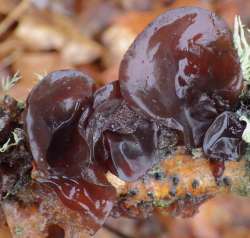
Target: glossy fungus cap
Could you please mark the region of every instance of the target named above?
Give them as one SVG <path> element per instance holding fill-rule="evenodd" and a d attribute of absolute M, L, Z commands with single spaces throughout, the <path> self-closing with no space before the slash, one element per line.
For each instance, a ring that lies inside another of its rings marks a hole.
<path fill-rule="evenodd" d="M 160 121 L 173 128 L 183 131 L 186 144 L 197 146 L 201 145 L 204 134 L 206 130 L 218 113 L 223 111 L 234 105 L 237 101 L 242 88 L 242 75 L 239 60 L 233 46 L 232 35 L 226 23 L 212 12 L 204 9 L 193 7 L 187 7 L 168 11 L 159 17 L 148 26 L 136 39 L 126 53 L 121 63 L 119 76 L 121 91 L 122 95 L 131 107 L 138 112 L 156 120 Z"/>

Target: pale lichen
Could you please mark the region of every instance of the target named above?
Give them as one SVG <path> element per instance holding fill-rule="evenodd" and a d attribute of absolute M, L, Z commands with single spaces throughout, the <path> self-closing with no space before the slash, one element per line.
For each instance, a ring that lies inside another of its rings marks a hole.
<path fill-rule="evenodd" d="M 21 77 L 19 73 L 20 72 L 16 72 L 12 77 L 8 76 L 2 79 L 1 82 L 1 87 L 4 92 L 6 92 L 10 90 L 11 88 L 15 86 L 18 81 L 20 81 Z"/>
<path fill-rule="evenodd" d="M 234 45 L 237 51 L 240 60 L 241 66 L 242 71 L 245 82 L 249 85 L 250 85 L 250 45 L 247 41 L 246 35 L 246 31 L 249 32 L 249 29 L 246 29 L 246 28 L 242 23 L 240 16 L 236 16 L 235 18 L 234 29 L 233 39 L 234 41 Z M 240 120 L 246 122 L 246 127 L 243 133 L 242 138 L 246 143 L 250 144 L 250 119 L 249 115 L 246 114 L 249 114 L 241 110 L 237 112 L 240 117 Z"/>
<path fill-rule="evenodd" d="M 245 32 L 248 31 L 249 33 L 249 29 L 246 29 L 244 25 L 243 25 L 240 17 L 238 16 L 235 17 L 234 29 L 234 33 L 233 37 L 234 41 L 234 45 L 236 49 L 240 60 L 243 76 L 245 80 L 249 85 L 250 83 L 250 45 L 247 41 Z"/>
<path fill-rule="evenodd" d="M 15 141 L 11 142 L 12 140 L 11 138 L 7 138 L 9 139 L 0 147 L 0 153 L 4 153 L 5 152 L 11 148 L 18 145 L 23 139 L 22 137 L 19 137 L 18 129 L 16 129 L 12 132 L 13 138 L 13 139 Z"/>
<path fill-rule="evenodd" d="M 45 71 L 42 73 L 34 73 L 35 76 L 38 81 L 40 81 L 48 75 L 49 74 Z"/>
<path fill-rule="evenodd" d="M 241 122 L 242 121 L 245 121 L 246 123 L 246 127 L 242 135 L 242 139 L 247 143 L 250 144 L 250 119 L 246 116 L 244 115 L 240 117 Z"/>

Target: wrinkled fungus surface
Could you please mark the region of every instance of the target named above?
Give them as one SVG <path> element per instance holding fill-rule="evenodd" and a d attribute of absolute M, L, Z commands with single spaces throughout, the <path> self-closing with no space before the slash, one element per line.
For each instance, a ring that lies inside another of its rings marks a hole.
<path fill-rule="evenodd" d="M 66 206 L 83 214 L 86 228 L 92 232 L 102 225 L 112 209 L 116 195 L 115 190 L 108 182 L 105 174 L 109 171 L 125 181 L 132 181 L 139 178 L 158 161 L 176 149 L 177 145 L 185 146 L 189 149 L 203 146 L 204 153 L 210 159 L 215 178 L 223 175 L 224 161 L 239 159 L 243 152 L 243 143 L 241 137 L 245 126 L 233 112 L 239 100 L 243 82 L 239 60 L 233 47 L 232 36 L 225 22 L 209 11 L 198 8 L 181 8 L 164 13 L 148 26 L 136 39 L 125 55 L 120 67 L 119 80 L 95 90 L 95 84 L 88 76 L 77 71 L 67 70 L 53 72 L 46 77 L 33 89 L 28 98 L 25 114 L 25 126 L 39 181 L 54 190 Z M 1 116 L 3 126 L 6 118 Z"/>
<path fill-rule="evenodd" d="M 80 147 L 88 153 L 88 149 L 84 142 L 73 131 L 77 124 L 80 116 L 82 112 L 88 109 L 91 105 L 92 96 L 94 88 L 93 81 L 87 76 L 79 72 L 70 70 L 68 71 L 57 71 L 50 74 L 46 77 L 33 89 L 28 98 L 25 124 L 29 139 L 29 143 L 34 159 L 36 162 L 38 167 L 45 173 L 51 169 L 56 173 L 60 173 L 55 166 L 52 169 L 54 163 L 61 162 L 56 160 L 64 160 L 63 157 L 67 157 L 66 151 L 70 155 L 74 150 L 70 151 L 71 145 L 82 144 Z M 75 157 L 67 156 L 75 163 L 81 163 L 85 160 L 80 159 L 74 152 Z M 57 158 L 53 158 L 55 154 L 57 154 Z M 75 143 L 70 143 L 72 139 Z"/>
<path fill-rule="evenodd" d="M 115 174 L 122 179 L 128 181 L 134 180 L 142 176 L 157 160 L 157 129 L 153 123 L 142 118 L 129 108 L 125 101 L 121 98 L 118 81 L 113 83 L 109 84 L 97 91 L 94 96 L 93 111 L 85 131 L 84 126 L 80 125 L 82 135 L 87 138 L 92 150 L 92 158 L 101 163 L 103 167 Z"/>
<path fill-rule="evenodd" d="M 207 131 L 203 143 L 203 149 L 206 155 L 210 158 L 218 160 L 235 160 L 239 159 L 244 152 L 244 143 L 242 139 L 242 135 L 245 128 L 245 123 L 239 120 L 239 119 L 234 113 L 230 112 L 224 112 L 216 118 L 212 124 Z"/>
<path fill-rule="evenodd" d="M 101 169 L 90 164 L 90 154 L 88 145 L 78 132 L 78 123 L 80 116 L 88 111 L 92 104 L 92 97 L 94 89 L 93 81 L 86 75 L 76 71 L 58 71 L 50 74 L 41 81 L 31 92 L 28 99 L 28 106 L 26 112 L 25 123 L 29 141 L 30 148 L 34 158 L 38 170 L 41 174 L 41 182 L 48 185 L 54 189 L 64 204 L 74 210 L 81 212 L 86 219 L 85 225 L 87 230 L 96 230 L 104 221 L 111 210 L 115 195 L 115 191 L 109 183 Z"/>
<path fill-rule="evenodd" d="M 225 22 L 210 11 L 198 8 L 181 8 L 179 9 L 171 10 L 159 17 L 144 30 L 137 38 L 124 56 L 120 69 L 120 76 L 121 92 L 129 105 L 139 112 L 147 115 L 154 119 L 161 121 L 172 128 L 180 130 L 183 132 L 185 143 L 194 146 L 200 146 L 205 132 L 216 116 L 221 112 L 234 105 L 237 101 L 242 88 L 242 76 L 239 61 L 233 46 L 231 33 Z"/>

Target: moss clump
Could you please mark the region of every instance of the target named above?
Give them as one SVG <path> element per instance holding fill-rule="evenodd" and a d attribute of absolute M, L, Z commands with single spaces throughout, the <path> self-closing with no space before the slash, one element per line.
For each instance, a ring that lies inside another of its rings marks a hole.
<path fill-rule="evenodd" d="M 246 197 L 250 197 L 250 159 L 249 157 L 246 163 L 246 167 L 245 176 L 240 178 L 239 177 L 239 182 L 238 182 L 237 186 L 232 186 L 231 189 L 232 192 L 238 195 Z"/>
<path fill-rule="evenodd" d="M 153 206 L 161 208 L 166 208 L 170 206 L 175 200 L 169 200 L 165 199 L 167 200 L 161 199 L 159 200 L 154 200 L 153 202 Z"/>
<path fill-rule="evenodd" d="M 24 230 L 23 227 L 17 226 L 16 226 L 14 230 L 15 235 L 19 237 L 22 237 L 23 235 Z"/>

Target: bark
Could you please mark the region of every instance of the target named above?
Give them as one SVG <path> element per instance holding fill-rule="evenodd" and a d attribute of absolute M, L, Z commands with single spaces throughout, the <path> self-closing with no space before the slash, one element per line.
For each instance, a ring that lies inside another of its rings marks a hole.
<path fill-rule="evenodd" d="M 212 164 L 204 157 L 195 157 L 186 154 L 179 150 L 178 152 L 155 166 L 145 176 L 139 180 L 131 183 L 125 183 L 121 181 L 113 175 L 108 175 L 109 180 L 117 189 L 119 196 L 118 209 L 131 216 L 143 216 L 148 215 L 148 211 L 152 212 L 159 209 L 170 214 L 188 216 L 193 214 L 201 203 L 210 198 L 222 193 L 233 193 L 242 196 L 250 196 L 250 163 L 247 158 L 243 158 L 239 161 L 231 161 L 225 162 L 225 168 L 221 177 L 217 178 L 214 176 Z"/>

